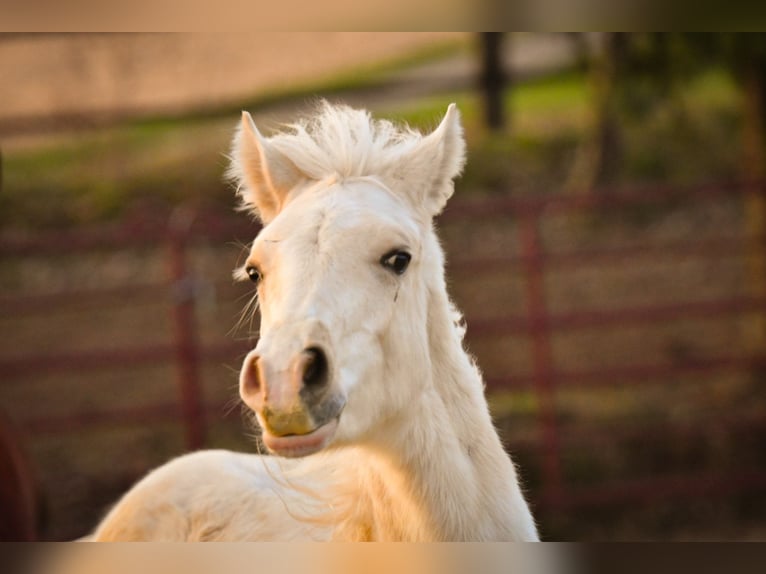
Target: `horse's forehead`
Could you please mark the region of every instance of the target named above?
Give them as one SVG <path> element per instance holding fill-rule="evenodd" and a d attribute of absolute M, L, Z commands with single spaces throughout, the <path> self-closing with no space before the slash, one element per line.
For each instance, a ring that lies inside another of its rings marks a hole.
<path fill-rule="evenodd" d="M 299 241 L 303 239 L 314 241 L 320 239 L 329 240 L 346 238 L 353 230 L 363 231 L 367 229 L 380 228 L 399 229 L 409 234 L 415 234 L 417 230 L 417 223 L 406 204 L 384 188 L 363 182 L 344 185 L 338 184 L 298 198 L 283 211 L 264 231 L 262 240 L 267 241 L 289 237 Z"/>

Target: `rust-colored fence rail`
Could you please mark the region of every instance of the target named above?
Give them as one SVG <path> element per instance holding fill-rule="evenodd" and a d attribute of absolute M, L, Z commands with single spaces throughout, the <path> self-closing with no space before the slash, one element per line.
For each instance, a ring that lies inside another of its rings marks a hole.
<path fill-rule="evenodd" d="M 529 338 L 531 372 L 488 377 L 489 389 L 528 389 L 537 396 L 539 439 L 525 446 L 540 454 L 543 487 L 536 499 L 540 505 L 556 508 L 574 504 L 596 504 L 617 500 L 766 488 L 766 471 L 756 468 L 746 472 L 660 476 L 647 480 L 614 482 L 593 487 L 569 487 L 562 469 L 562 452 L 574 436 L 562 436 L 556 404 L 557 392 L 570 385 L 610 385 L 687 375 L 704 375 L 725 372 L 760 372 L 765 366 L 762 350 L 721 349 L 720 354 L 661 364 L 641 362 L 582 370 L 562 370 L 556 363 L 551 341 L 557 333 L 612 329 L 617 326 L 656 324 L 685 319 L 727 317 L 766 312 L 764 294 L 740 294 L 696 301 L 692 295 L 682 302 L 560 312 L 552 311 L 546 298 L 546 275 L 554 270 L 623 265 L 639 260 L 670 261 L 689 258 L 738 257 L 763 250 L 763 238 L 748 237 L 741 229 L 726 229 L 716 237 L 690 238 L 661 245 L 600 246 L 596 249 L 549 252 L 540 227 L 553 216 L 575 217 L 596 211 L 665 203 L 740 201 L 749 194 L 764 192 L 761 185 L 731 184 L 684 189 L 652 187 L 614 194 L 602 193 L 585 196 L 524 199 L 498 197 L 455 200 L 441 219 L 442 225 L 503 219 L 517 236 L 518 252 L 502 256 L 462 259 L 456 253 L 449 264 L 449 273 L 469 273 L 479 282 L 483 273 L 512 269 L 524 279 L 524 313 L 492 318 L 467 318 L 469 337 L 476 339 L 512 334 Z M 207 361 L 234 360 L 251 346 L 242 340 L 202 346 L 195 328 L 195 292 L 186 263 L 187 245 L 201 237 L 219 242 L 252 237 L 258 228 L 239 219 L 223 219 L 201 214 L 192 219 L 183 210 L 167 221 L 132 221 L 116 227 L 30 237 L 0 236 L 0 257 L 8 258 L 163 245 L 167 251 L 168 282 L 164 285 L 143 285 L 49 295 L 8 295 L 0 297 L 0 314 L 21 316 L 86 300 L 93 306 L 130 292 L 169 293 L 174 339 L 166 344 L 0 359 L 0 383 L 11 385 L 45 372 L 76 372 L 173 363 L 177 374 L 178 401 L 130 409 L 78 413 L 54 417 L 44 414 L 17 422 L 29 434 L 64 433 L 103 425 L 142 424 L 171 419 L 182 420 L 188 449 L 205 445 L 206 411 L 220 410 L 220 405 L 206 407 L 200 393 L 200 365 Z M 766 428 L 766 418 L 751 420 L 731 420 L 732 429 L 741 424 L 761 434 Z M 594 443 L 600 438 L 582 431 L 574 439 Z M 652 428 L 622 430 L 651 436 Z M 689 426 L 673 431 L 694 434 L 698 429 Z"/>

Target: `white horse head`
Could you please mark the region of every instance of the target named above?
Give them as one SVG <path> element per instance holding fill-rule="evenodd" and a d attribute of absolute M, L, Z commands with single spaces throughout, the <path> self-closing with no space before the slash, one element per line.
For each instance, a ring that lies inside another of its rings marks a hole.
<path fill-rule="evenodd" d="M 430 290 L 443 283 L 443 256 L 432 227 L 432 218 L 441 211 L 453 191 L 453 181 L 464 165 L 465 146 L 457 108 L 451 104 L 438 128 L 428 135 L 396 128 L 391 122 L 371 119 L 368 113 L 325 103 L 315 117 L 267 139 L 260 134 L 248 113 L 243 113 L 242 123 L 233 143 L 231 172 L 244 207 L 257 215 L 264 225 L 238 275 L 256 282 L 261 316 L 259 344 L 246 356 L 240 375 L 240 397 L 256 413 L 267 449 L 282 456 L 305 456 L 329 446 L 385 440 L 385 425 L 404 413 L 431 377 L 428 305 Z"/>
<path fill-rule="evenodd" d="M 442 253 L 431 223 L 453 192 L 453 179 L 463 167 L 465 148 L 457 110 L 451 105 L 437 130 L 426 136 L 371 119 L 367 113 L 325 104 L 313 119 L 267 139 L 260 134 L 246 113 L 234 142 L 232 170 L 244 205 L 265 223 L 238 275 L 256 281 L 261 312 L 260 341 L 245 359 L 240 376 L 240 397 L 256 413 L 267 449 L 282 456 L 298 457 L 325 450 L 325 454 L 291 464 L 273 465 L 274 459 L 216 451 L 200 452 L 175 460 L 147 476 L 113 509 L 94 535 L 97 540 L 288 540 L 312 538 L 341 540 L 464 541 L 537 540 L 537 532 L 513 467 L 492 424 L 479 371 L 462 346 L 462 331 L 446 292 Z M 308 505 L 306 513 L 286 511 L 286 500 Z M 287 467 L 289 480 L 276 479 L 273 470 Z"/>

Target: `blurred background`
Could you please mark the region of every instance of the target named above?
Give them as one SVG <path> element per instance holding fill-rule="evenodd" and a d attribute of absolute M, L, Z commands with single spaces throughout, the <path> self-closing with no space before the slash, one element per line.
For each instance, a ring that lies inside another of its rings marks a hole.
<path fill-rule="evenodd" d="M 252 290 L 230 276 L 259 227 L 234 209 L 233 190 L 221 181 L 230 139 L 241 109 L 250 110 L 265 133 L 307 111 L 318 96 L 371 110 L 374 114 L 430 130 L 453 100 L 462 110 L 469 150 L 468 165 L 450 205 L 437 221 L 447 254 L 450 291 L 468 321 L 466 344 L 484 371 L 493 415 L 507 448 L 518 464 L 545 540 L 761 540 L 766 538 L 766 205 L 766 36 L 761 34 L 263 33 L 238 34 L 0 34 L 0 535 L 4 540 L 66 540 L 87 534 L 113 501 L 146 471 L 192 448 L 254 449 L 252 433 L 241 414 L 237 393 L 238 364 L 253 342 L 251 321 L 238 321 Z"/>

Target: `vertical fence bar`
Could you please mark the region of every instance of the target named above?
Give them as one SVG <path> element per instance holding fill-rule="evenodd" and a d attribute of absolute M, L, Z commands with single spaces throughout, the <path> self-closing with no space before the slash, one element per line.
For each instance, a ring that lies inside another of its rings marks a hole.
<path fill-rule="evenodd" d="M 531 333 L 535 390 L 539 404 L 539 420 L 542 428 L 543 450 L 543 495 L 547 503 L 553 506 L 561 504 L 563 497 L 563 481 L 561 469 L 559 441 L 556 416 L 555 394 L 553 376 L 553 360 L 552 345 L 545 294 L 544 254 L 540 234 L 540 213 L 535 210 L 528 210 L 521 214 L 519 229 L 526 287 L 527 313 Z"/>
<path fill-rule="evenodd" d="M 0 411 L 0 509 L 0 541 L 33 542 L 39 540 L 40 530 L 40 508 L 41 498 L 40 485 L 33 471 L 27 450 L 22 442 L 21 433 L 4 413 Z"/>
<path fill-rule="evenodd" d="M 766 294 L 766 246 L 763 241 L 766 236 L 766 186 L 760 182 L 753 182 L 750 190 L 744 197 L 746 262 L 748 267 L 748 286 L 749 294 L 755 298 L 762 299 Z M 757 357 L 764 357 L 766 353 L 766 314 L 762 308 L 748 317 L 746 337 L 746 343 L 749 353 Z"/>
<path fill-rule="evenodd" d="M 187 448 L 191 450 L 201 448 L 205 439 L 205 425 L 199 376 L 199 350 L 196 337 L 195 324 L 195 296 L 194 283 L 188 271 L 186 257 L 187 230 L 191 223 L 190 213 L 183 211 L 177 211 L 172 215 L 168 239 L 170 276 L 172 283 L 172 316 L 177 373 L 177 381 L 180 398 L 181 411 L 185 429 L 185 441 Z"/>

